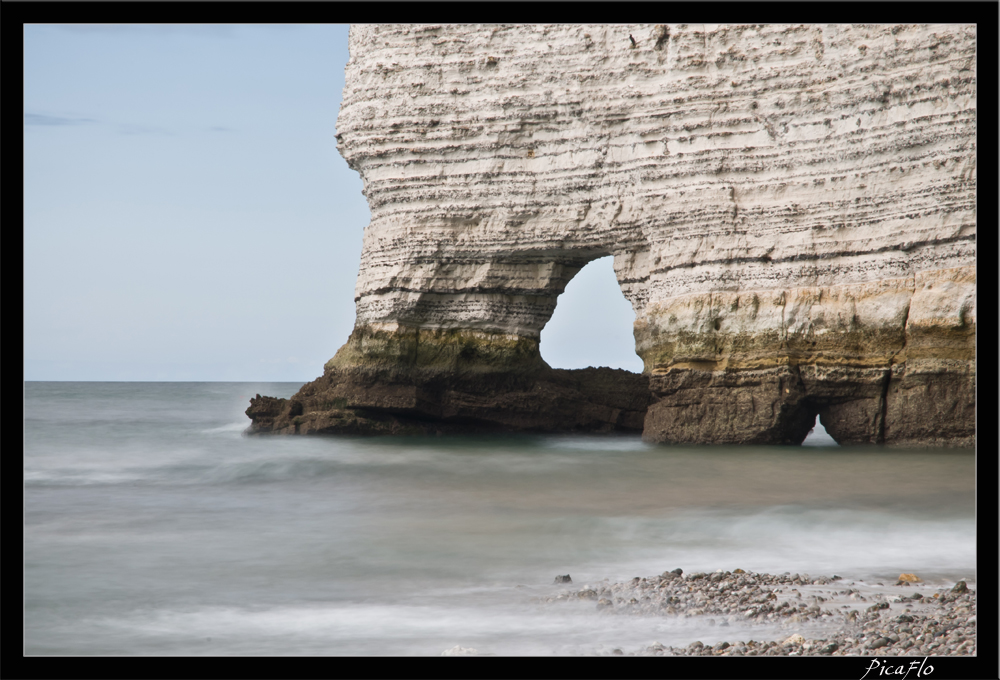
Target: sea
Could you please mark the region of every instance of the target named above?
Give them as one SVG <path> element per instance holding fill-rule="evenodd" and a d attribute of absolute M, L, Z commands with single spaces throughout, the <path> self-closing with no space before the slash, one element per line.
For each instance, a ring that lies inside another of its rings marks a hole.
<path fill-rule="evenodd" d="M 746 571 L 833 576 L 869 583 L 895 581 L 902 572 L 917 574 L 929 584 L 976 580 L 975 455 L 971 450 L 838 447 L 818 423 L 802 447 L 650 445 L 631 435 L 550 435 L 387 437 L 246 436 L 245 410 L 254 394 L 290 397 L 301 383 L 30 382 L 24 383 L 23 648 L 25 655 L 195 656 L 300 655 L 437 656 L 458 646 L 503 656 L 566 656 L 606 654 L 611 650 L 739 639 L 783 639 L 789 631 L 758 626 L 741 637 L 740 624 L 706 617 L 617 616 L 598 611 L 593 600 L 544 601 L 565 589 L 656 575 L 679 567 L 686 572 Z"/>

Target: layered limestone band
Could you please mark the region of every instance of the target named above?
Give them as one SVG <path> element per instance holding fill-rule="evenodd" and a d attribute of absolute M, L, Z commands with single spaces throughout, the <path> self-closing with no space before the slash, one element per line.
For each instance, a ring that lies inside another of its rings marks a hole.
<path fill-rule="evenodd" d="M 649 442 L 798 444 L 818 417 L 839 443 L 969 446 L 975 443 L 976 215 L 976 26 L 901 25 L 651 25 L 647 26 L 403 25 L 352 26 L 343 103 L 337 122 L 338 149 L 363 180 L 371 212 L 357 281 L 355 331 L 317 379 L 291 400 L 256 400 L 249 411 L 255 432 L 366 432 L 640 430 Z M 612 254 L 619 287 L 634 309 L 636 351 L 645 364 L 641 377 L 614 370 L 555 371 L 539 355 L 540 334 L 566 285 L 587 262 Z"/>

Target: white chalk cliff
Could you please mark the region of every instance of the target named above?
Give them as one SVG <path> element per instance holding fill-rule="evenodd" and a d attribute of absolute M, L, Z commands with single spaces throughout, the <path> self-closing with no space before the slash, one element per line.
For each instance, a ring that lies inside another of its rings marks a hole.
<path fill-rule="evenodd" d="M 975 432 L 976 26 L 872 25 L 381 25 L 352 27 L 343 103 L 337 122 L 338 149 L 362 178 L 370 209 L 356 291 L 356 333 L 327 365 L 325 389 L 352 381 L 440 386 L 422 400 L 436 404 L 425 416 L 448 421 L 448 386 L 432 377 L 463 371 L 544 370 L 536 344 L 567 282 L 590 260 L 612 254 L 619 285 L 636 312 L 634 332 L 650 395 L 643 436 L 657 442 L 801 442 L 818 412 L 830 435 L 842 443 L 972 445 Z M 363 400 L 347 408 L 380 408 Z"/>

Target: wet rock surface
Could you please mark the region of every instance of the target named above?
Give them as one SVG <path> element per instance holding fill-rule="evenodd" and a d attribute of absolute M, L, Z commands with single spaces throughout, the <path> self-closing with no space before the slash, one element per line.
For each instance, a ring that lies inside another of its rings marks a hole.
<path fill-rule="evenodd" d="M 542 365 L 529 372 L 511 371 L 437 373 L 417 380 L 384 371 L 328 370 L 322 377 L 302 387 L 291 399 L 255 396 L 245 414 L 253 421 L 247 434 L 423 434 L 505 432 L 641 432 L 650 398 L 647 376 L 610 368 L 570 370 L 552 369 Z"/>
<path fill-rule="evenodd" d="M 591 600 L 601 616 L 644 616 L 696 618 L 723 631 L 739 627 L 740 635 L 710 644 L 697 640 L 683 647 L 655 644 L 630 650 L 617 650 L 611 654 L 647 656 L 777 656 L 811 655 L 854 656 L 909 656 L 976 655 L 976 593 L 964 580 L 950 586 L 936 586 L 900 581 L 903 585 L 868 584 L 823 576 L 751 573 L 739 570 L 679 575 L 669 571 L 651 578 L 635 578 L 627 582 L 590 584 L 535 600 L 553 607 L 566 601 Z"/>

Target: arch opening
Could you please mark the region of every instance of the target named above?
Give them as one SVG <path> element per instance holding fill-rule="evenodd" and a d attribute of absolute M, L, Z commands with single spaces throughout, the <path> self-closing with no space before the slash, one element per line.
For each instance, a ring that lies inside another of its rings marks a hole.
<path fill-rule="evenodd" d="M 841 446 L 827 431 L 822 423 L 818 413 L 815 416 L 815 422 L 813 427 L 802 442 L 800 446 L 830 447 Z"/>
<path fill-rule="evenodd" d="M 607 366 L 640 374 L 643 370 L 643 362 L 635 352 L 635 339 L 633 333 L 635 314 L 631 304 L 622 293 L 613 269 L 613 256 L 609 255 L 589 262 L 574 276 L 558 299 L 552 316 L 541 331 L 540 350 L 543 359 L 553 368 L 576 369 Z"/>

